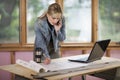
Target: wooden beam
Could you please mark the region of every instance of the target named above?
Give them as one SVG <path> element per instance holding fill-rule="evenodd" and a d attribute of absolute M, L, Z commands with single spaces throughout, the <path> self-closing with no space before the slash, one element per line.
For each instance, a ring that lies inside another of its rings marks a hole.
<path fill-rule="evenodd" d="M 63 0 L 56 0 L 56 2 L 61 6 L 62 12 L 63 10 Z"/>
<path fill-rule="evenodd" d="M 92 42 L 96 42 L 98 38 L 97 39 L 98 33 L 97 35 L 98 31 L 98 0 L 92 0 Z"/>
<path fill-rule="evenodd" d="M 11 60 L 11 64 L 15 64 L 15 52 L 10 52 Z M 15 75 L 11 73 L 11 80 L 14 80 L 15 76 Z"/>
<path fill-rule="evenodd" d="M 112 56 L 110 54 L 110 50 L 106 50 L 106 56 L 108 57 Z"/>
<path fill-rule="evenodd" d="M 27 33 L 25 32 L 27 32 L 26 19 L 26 10 L 27 12 L 26 6 L 27 2 L 26 4 L 26 0 L 20 0 L 20 44 L 23 45 L 27 43 Z"/>

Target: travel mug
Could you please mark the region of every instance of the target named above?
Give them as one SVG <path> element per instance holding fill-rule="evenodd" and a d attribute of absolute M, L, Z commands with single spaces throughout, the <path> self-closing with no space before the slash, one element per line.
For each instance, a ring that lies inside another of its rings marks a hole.
<path fill-rule="evenodd" d="M 41 63 L 42 53 L 42 49 L 40 48 L 36 48 L 35 51 L 35 55 L 34 53 L 35 57 L 34 55 L 35 59 L 34 57 L 35 62 L 40 63 Z"/>

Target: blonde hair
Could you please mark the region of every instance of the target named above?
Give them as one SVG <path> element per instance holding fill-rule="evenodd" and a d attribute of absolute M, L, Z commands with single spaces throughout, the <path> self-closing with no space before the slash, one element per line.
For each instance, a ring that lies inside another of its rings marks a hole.
<path fill-rule="evenodd" d="M 44 18 L 46 15 L 47 14 L 52 15 L 58 13 L 62 14 L 62 10 L 59 4 L 58 3 L 54 3 L 50 5 L 49 4 L 48 10 L 43 13 L 40 17 L 40 18 Z"/>

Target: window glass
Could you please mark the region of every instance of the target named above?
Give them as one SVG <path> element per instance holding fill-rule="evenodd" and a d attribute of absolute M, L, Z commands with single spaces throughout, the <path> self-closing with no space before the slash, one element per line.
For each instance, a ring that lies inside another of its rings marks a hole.
<path fill-rule="evenodd" d="M 82 43 L 87 42 L 91 42 L 91 27 L 92 29 L 91 24 L 91 0 L 64 0 L 64 15 L 66 19 L 66 37 L 67 37 L 65 41 L 66 42 L 77 42 Z"/>
<path fill-rule="evenodd" d="M 34 23 L 37 18 L 38 17 L 44 13 L 45 10 L 46 12 L 46 10 L 50 4 L 55 2 L 55 0 L 34 0 L 36 1 L 32 0 L 27 0 L 27 43 L 34 43 L 35 36 L 34 29 Z"/>
<path fill-rule="evenodd" d="M 19 0 L 0 0 L 0 43 L 19 43 Z"/>
<path fill-rule="evenodd" d="M 120 41 L 120 3 L 119 5 L 120 1 L 120 0 L 99 0 L 99 17 L 98 22 L 99 20 L 98 28 L 99 26 L 98 34 L 98 38 L 101 39 L 106 39 L 108 38 L 113 39 L 111 40 L 115 42 Z"/>

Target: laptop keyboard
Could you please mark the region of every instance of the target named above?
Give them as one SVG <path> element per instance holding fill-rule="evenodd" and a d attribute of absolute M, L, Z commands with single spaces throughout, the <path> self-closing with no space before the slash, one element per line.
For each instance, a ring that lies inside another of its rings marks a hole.
<path fill-rule="evenodd" d="M 86 56 L 81 58 L 77 59 L 79 60 L 84 61 L 87 61 L 88 57 Z"/>

